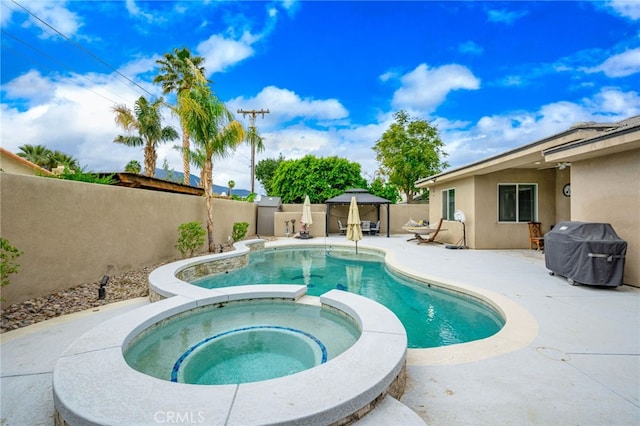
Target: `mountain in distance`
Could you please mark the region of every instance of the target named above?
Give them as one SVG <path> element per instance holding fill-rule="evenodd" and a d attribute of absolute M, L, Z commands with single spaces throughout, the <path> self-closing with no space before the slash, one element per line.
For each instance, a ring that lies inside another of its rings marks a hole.
<path fill-rule="evenodd" d="M 156 168 L 155 175 L 156 178 L 166 180 L 177 182 L 182 184 L 184 179 L 184 173 L 170 170 L 167 172 L 162 169 Z M 228 195 L 229 187 L 213 184 L 213 192 L 216 194 L 223 194 Z M 251 191 L 245 189 L 233 188 L 232 194 L 241 197 L 245 197 L 249 195 Z M 200 178 L 194 174 L 190 174 L 190 186 L 199 187 L 200 182 Z"/>

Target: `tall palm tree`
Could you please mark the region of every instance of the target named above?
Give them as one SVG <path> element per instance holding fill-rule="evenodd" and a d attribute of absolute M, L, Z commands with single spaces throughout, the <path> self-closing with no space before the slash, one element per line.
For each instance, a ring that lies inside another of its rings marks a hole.
<path fill-rule="evenodd" d="M 179 101 L 182 106 L 185 123 L 195 143 L 195 151 L 192 158 L 197 158 L 204 162 L 200 165 L 202 169 L 202 183 L 205 195 L 208 216 L 207 225 L 209 251 L 214 252 L 213 225 L 213 157 L 221 158 L 226 156 L 239 144 L 245 139 L 245 132 L 240 122 L 234 119 L 233 115 L 220 100 L 215 97 L 206 83 L 197 83 L 191 90 L 181 92 Z"/>
<path fill-rule="evenodd" d="M 125 105 L 118 105 L 112 108 L 116 115 L 115 122 L 130 134 L 125 135 L 118 135 L 113 142 L 135 147 L 144 145 L 144 159 L 145 175 L 151 177 L 155 176 L 157 156 L 156 149 L 159 143 L 166 142 L 177 139 L 179 136 L 176 130 L 171 126 L 162 127 L 162 122 L 160 110 L 164 102 L 162 98 L 160 98 L 151 103 L 142 96 L 135 102 L 133 112 Z M 138 135 L 131 134 L 134 130 Z"/>
<path fill-rule="evenodd" d="M 156 61 L 160 66 L 158 75 L 154 78 L 153 82 L 162 84 L 164 94 L 175 93 L 178 99 L 173 111 L 179 116 L 182 129 L 182 138 L 183 142 L 182 151 L 183 158 L 184 180 L 184 185 L 190 185 L 190 153 L 189 130 L 184 121 L 183 114 L 181 114 L 180 93 L 184 91 L 189 91 L 198 81 L 205 80 L 204 58 L 199 56 L 191 56 L 191 52 L 185 46 L 181 49 L 175 48 L 173 52 L 165 53 L 162 59 Z"/>

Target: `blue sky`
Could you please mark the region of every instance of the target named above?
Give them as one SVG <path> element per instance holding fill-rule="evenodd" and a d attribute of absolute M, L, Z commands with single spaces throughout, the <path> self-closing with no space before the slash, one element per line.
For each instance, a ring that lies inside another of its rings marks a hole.
<path fill-rule="evenodd" d="M 161 88 L 151 82 L 157 71 L 155 59 L 177 47 L 187 46 L 193 53 L 204 57 L 206 70 L 218 97 L 231 109 L 269 109 L 272 113 L 256 120 L 267 149 L 257 156 L 263 158 L 337 155 L 361 163 L 364 176 L 371 180 L 378 166 L 372 148 L 400 109 L 437 125 L 453 168 L 544 138 L 581 121 L 610 122 L 640 114 L 640 1 L 558 2 L 386 2 L 294 1 L 272 2 L 242 1 L 79 1 L 1 0 L 1 146 L 16 153 L 22 144 L 39 144 L 71 154 L 92 171 L 120 171 L 132 158 L 142 162 L 142 149 L 130 148 L 111 142 L 122 131 L 115 126 L 111 107 L 123 103 L 131 106 L 140 95 L 162 96 Z M 250 149 L 242 145 L 232 156 L 214 161 L 214 183 L 224 185 L 232 178 L 238 188 L 250 188 Z M 180 153 L 169 144 L 159 147 L 159 168 L 165 158 L 176 171 L 182 171 Z M 178 127 L 177 120 L 167 113 L 166 121 Z"/>

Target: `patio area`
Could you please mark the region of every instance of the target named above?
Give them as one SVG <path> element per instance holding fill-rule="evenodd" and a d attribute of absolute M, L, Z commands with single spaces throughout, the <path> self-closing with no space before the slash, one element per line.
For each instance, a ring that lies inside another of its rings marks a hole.
<path fill-rule="evenodd" d="M 495 339 L 488 345 L 463 344 L 419 353 L 408 350 L 408 381 L 405 393 L 399 401 L 417 413 L 427 425 L 475 425 L 480 424 L 559 425 L 577 424 L 640 425 L 640 289 L 632 287 L 602 288 L 569 285 L 565 279 L 549 275 L 544 265 L 544 255 L 534 250 L 489 251 L 471 250 L 446 250 L 443 245 L 407 243 L 408 233 L 387 238 L 366 236 L 357 246 L 386 249 L 393 266 L 413 275 L 420 275 L 437 282 L 465 287 L 482 294 L 497 294 L 523 307 L 537 321 L 537 333 L 518 349 L 505 351 Z M 108 319 L 148 303 L 147 299 L 134 299 L 93 310 L 58 318 L 1 335 L 1 406 L 0 423 L 4 425 L 49 425 L 53 423 L 52 374 L 57 359 L 74 340 L 85 332 Z M 388 398 L 358 425 L 406 424 L 415 418 L 398 416 L 398 406 Z M 268 244 L 351 244 L 342 236 L 333 236 L 302 241 L 291 238 L 276 241 Z"/>

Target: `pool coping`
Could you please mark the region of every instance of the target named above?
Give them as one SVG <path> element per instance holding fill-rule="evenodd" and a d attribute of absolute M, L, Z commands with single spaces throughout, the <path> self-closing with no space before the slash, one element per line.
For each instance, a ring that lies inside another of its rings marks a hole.
<path fill-rule="evenodd" d="M 383 306 L 362 296 L 334 289 L 318 297 L 305 296 L 306 286 L 272 284 L 208 290 L 206 296 L 194 298 L 180 295 L 144 306 L 112 319 L 90 330 L 73 343 L 57 361 L 53 374 L 53 389 L 56 424 L 145 424 L 166 422 L 169 417 L 187 422 L 233 425 L 263 424 L 266 418 L 272 423 L 341 424 L 360 418 L 374 407 L 388 392 L 393 395 L 400 388 L 404 389 L 407 337 L 403 326 L 394 314 Z M 235 385 L 206 386 L 177 383 L 155 378 L 136 371 L 127 365 L 122 352 L 135 336 L 148 327 L 170 316 L 201 306 L 239 300 L 260 298 L 293 300 L 300 303 L 321 304 L 345 312 L 361 326 L 362 334 L 352 347 L 326 363 L 293 375 L 265 381 Z"/>

